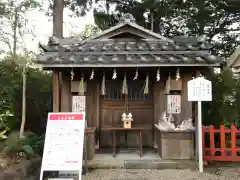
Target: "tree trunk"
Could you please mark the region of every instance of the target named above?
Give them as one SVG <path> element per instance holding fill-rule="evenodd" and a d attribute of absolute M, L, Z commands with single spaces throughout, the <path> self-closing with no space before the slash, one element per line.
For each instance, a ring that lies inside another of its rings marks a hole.
<path fill-rule="evenodd" d="M 60 38 L 64 37 L 63 36 L 63 16 L 64 4 L 64 0 L 54 0 L 53 11 L 53 36 Z M 60 110 L 60 92 L 59 81 L 60 73 L 53 69 L 53 111 L 55 112 L 59 112 Z"/>
<path fill-rule="evenodd" d="M 14 16 L 13 29 L 13 34 L 14 32 L 13 37 L 13 51 L 12 49 L 13 55 L 13 62 L 16 63 L 17 54 L 16 50 L 17 52 L 17 37 L 18 21 L 18 8 L 15 8 Z"/>
<path fill-rule="evenodd" d="M 63 36 L 63 16 L 64 4 L 64 0 L 54 0 L 53 11 L 53 36 L 60 38 L 64 37 Z"/>

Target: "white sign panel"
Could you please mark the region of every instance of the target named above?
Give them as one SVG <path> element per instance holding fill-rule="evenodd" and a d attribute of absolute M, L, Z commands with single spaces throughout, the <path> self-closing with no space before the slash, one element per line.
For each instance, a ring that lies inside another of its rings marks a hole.
<path fill-rule="evenodd" d="M 207 80 L 203 77 L 198 77 L 198 78 L 188 81 L 188 101 L 212 101 L 212 85 L 211 81 Z"/>
<path fill-rule="evenodd" d="M 83 151 L 84 138 L 85 124 L 85 113 L 49 113 L 45 138 L 44 150 L 43 155 L 41 173 L 41 180 L 42 180 L 44 170 L 45 171 L 78 171 L 81 180 L 82 165 Z"/>
<path fill-rule="evenodd" d="M 179 95 L 167 95 L 167 112 L 170 114 L 180 114 L 181 112 L 181 96 Z"/>
<path fill-rule="evenodd" d="M 86 96 L 73 96 L 72 99 L 72 112 L 87 112 L 85 111 L 86 103 Z"/>

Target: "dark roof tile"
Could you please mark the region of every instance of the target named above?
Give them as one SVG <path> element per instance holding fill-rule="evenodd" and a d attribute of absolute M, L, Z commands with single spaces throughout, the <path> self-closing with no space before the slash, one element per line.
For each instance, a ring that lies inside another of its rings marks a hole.
<path fill-rule="evenodd" d="M 217 65 L 221 63 L 222 59 L 216 56 L 210 55 L 207 50 L 210 45 L 197 42 L 199 43 L 173 43 L 160 40 L 142 40 L 138 41 L 130 40 L 116 40 L 111 39 L 107 40 L 93 40 L 82 43 L 81 42 L 77 43 L 75 41 L 71 44 L 68 40 L 66 44 L 64 41 L 58 41 L 59 44 L 55 43 L 50 46 L 45 46 L 41 45 L 41 48 L 46 52 L 38 57 L 37 63 L 50 66 L 56 64 L 93 65 L 101 65 L 99 64 L 107 65 L 130 64 L 134 65 L 145 64 L 167 64 L 192 65 L 196 64 L 200 65 L 202 64 Z"/>

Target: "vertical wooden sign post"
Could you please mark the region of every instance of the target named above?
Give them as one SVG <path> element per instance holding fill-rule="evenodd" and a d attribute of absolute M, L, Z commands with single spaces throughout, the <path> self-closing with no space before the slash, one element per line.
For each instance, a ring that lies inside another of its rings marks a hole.
<path fill-rule="evenodd" d="M 202 101 L 212 101 L 212 85 L 211 81 L 207 80 L 203 77 L 198 77 L 198 78 L 188 81 L 188 101 L 197 101 L 198 103 L 198 125 L 198 153 L 199 171 L 202 172 L 203 172 L 203 159 L 202 140 Z"/>
<path fill-rule="evenodd" d="M 84 112 L 85 114 L 86 110 L 86 96 L 73 96 L 72 99 L 72 112 L 77 112 L 79 113 Z M 88 142 L 87 137 L 88 139 L 87 135 L 88 136 L 85 132 L 84 139 L 84 160 L 85 172 L 81 172 L 84 174 L 88 172 L 88 163 L 87 156 L 88 158 L 87 151 L 87 140 Z M 87 121 L 85 121 L 85 130 L 87 130 Z"/>

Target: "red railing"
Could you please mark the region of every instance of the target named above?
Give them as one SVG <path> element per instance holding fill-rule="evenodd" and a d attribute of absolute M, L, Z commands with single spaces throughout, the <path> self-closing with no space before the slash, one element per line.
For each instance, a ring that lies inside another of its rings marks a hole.
<path fill-rule="evenodd" d="M 220 129 L 216 129 L 211 125 L 212 126 L 202 128 L 203 140 L 203 160 L 206 161 L 221 161 L 236 162 L 240 162 L 240 149 L 237 145 L 237 141 L 236 143 L 237 138 L 237 134 L 239 134 L 240 136 L 240 130 L 236 129 L 236 126 L 234 125 L 231 126 L 231 129 L 227 129 L 222 125 L 221 124 Z M 219 142 L 217 143 L 216 144 L 215 137 L 218 136 Z M 209 143 L 206 138 L 208 133 L 209 135 Z M 208 146 L 210 147 L 206 147 L 206 143 Z"/>

